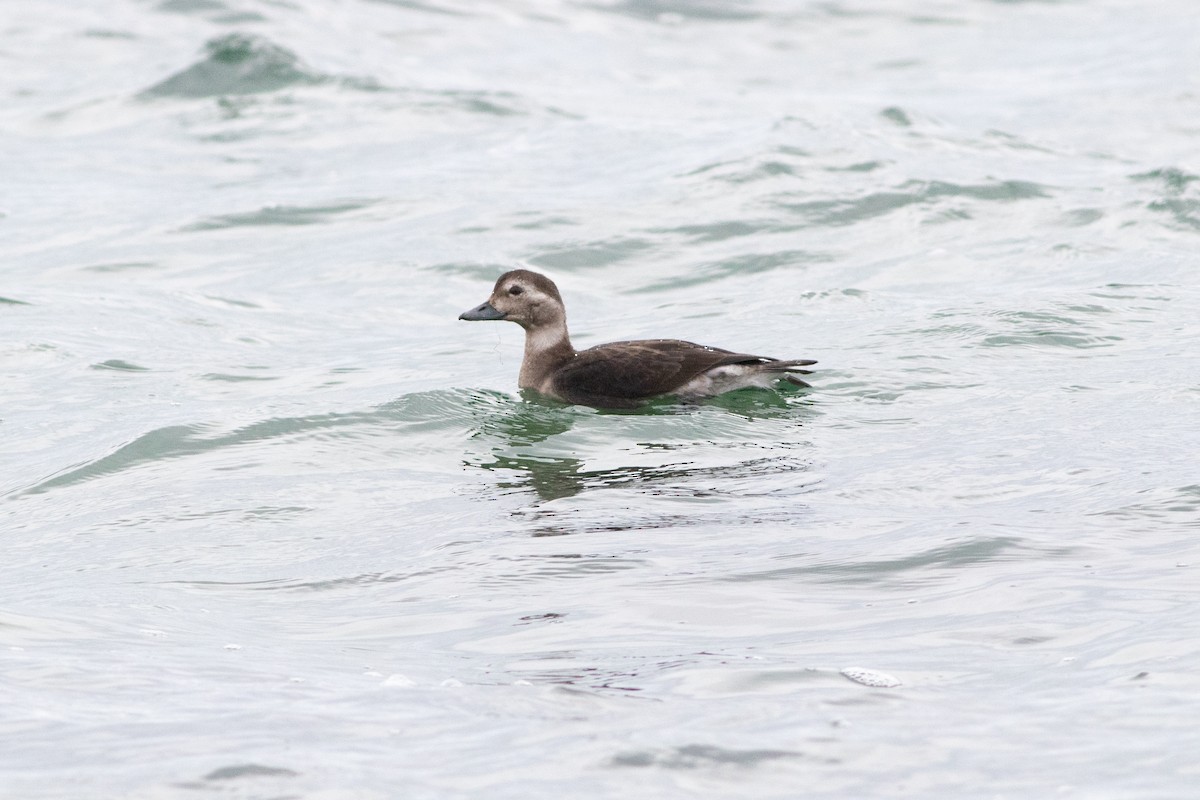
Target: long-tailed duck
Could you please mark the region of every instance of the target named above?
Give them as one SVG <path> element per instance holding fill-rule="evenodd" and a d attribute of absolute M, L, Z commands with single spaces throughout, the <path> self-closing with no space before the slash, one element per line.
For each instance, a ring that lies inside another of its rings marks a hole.
<path fill-rule="evenodd" d="M 801 368 L 817 363 L 812 360 L 781 360 L 699 345 L 688 341 L 662 339 L 613 342 L 576 352 L 569 339 L 564 302 L 554 282 L 540 273 L 519 269 L 501 274 L 488 301 L 460 315 L 461 320 L 509 320 L 523 327 L 527 336 L 518 385 L 564 402 L 600 408 L 633 408 L 659 396 L 669 395 L 690 401 L 746 387 L 771 387 L 780 379 L 801 387 L 810 386 L 794 375 L 811 373 Z"/>

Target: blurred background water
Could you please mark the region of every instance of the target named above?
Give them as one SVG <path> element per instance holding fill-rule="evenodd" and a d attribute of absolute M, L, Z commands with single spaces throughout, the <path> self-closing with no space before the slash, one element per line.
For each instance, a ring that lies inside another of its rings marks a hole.
<path fill-rule="evenodd" d="M 0 5 L 0 497 L 0 796 L 7 798 L 777 797 L 1186 798 L 1200 780 L 1200 476 L 1197 472 L 1200 327 L 1200 18 L 1190 0 L 594 0 L 116 0 Z M 618 414 L 540 403 L 514 392 L 522 342 L 516 326 L 457 323 L 503 269 L 543 269 L 564 289 L 577 345 L 656 335 L 821 362 L 810 393 L 744 392 L 696 407 Z"/>

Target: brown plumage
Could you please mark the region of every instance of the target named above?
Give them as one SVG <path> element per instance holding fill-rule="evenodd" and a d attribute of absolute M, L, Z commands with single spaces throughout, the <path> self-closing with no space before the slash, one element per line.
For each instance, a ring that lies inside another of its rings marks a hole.
<path fill-rule="evenodd" d="M 565 306 L 556 285 L 546 276 L 527 270 L 513 270 L 500 276 L 488 301 L 459 316 L 465 320 L 510 320 L 524 327 L 526 334 L 525 350 L 518 385 L 566 402 L 602 408 L 632 408 L 661 395 L 675 395 L 688 401 L 750 386 L 767 387 L 782 379 L 800 387 L 809 385 L 793 375 L 811 373 L 801 368 L 816 363 L 812 360 L 782 360 L 708 347 L 685 341 L 663 339 L 614 342 L 577 352 L 571 345 L 566 324 Z"/>

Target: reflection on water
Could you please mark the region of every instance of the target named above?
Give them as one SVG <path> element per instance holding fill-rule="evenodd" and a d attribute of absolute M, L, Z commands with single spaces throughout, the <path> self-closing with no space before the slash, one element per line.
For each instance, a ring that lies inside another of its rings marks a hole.
<path fill-rule="evenodd" d="M 1193 2 L 1078 2 L 874 3 L 725 0 L 246 2 L 236 0 L 21 3 L 22 24 L 5 26 L 4 250 L 0 315 L 0 520 L 6 563 L 0 589 L 0 768 L 7 797 L 68 796 L 85 774 L 93 797 L 343 797 L 347 766 L 361 795 L 437 797 L 792 796 L 855 797 L 962 794 L 964 779 L 996 796 L 1189 796 L 1200 656 L 1195 597 L 1200 501 L 1195 464 L 1200 297 L 1194 278 L 1200 209 Z M 522 263 L 554 270 L 582 333 L 677 336 L 822 362 L 812 392 L 743 391 L 700 403 L 609 412 L 552 403 L 512 391 L 519 331 L 464 332 L 453 318 L 498 274 Z"/>
<path fill-rule="evenodd" d="M 807 445 L 800 435 L 812 401 L 801 395 L 749 389 L 729 394 L 698 405 L 664 402 L 633 411 L 607 412 L 548 403 L 530 395 L 522 402 L 490 408 L 477 422 L 471 438 L 488 448 L 464 464 L 496 474 L 495 488 L 503 492 L 532 492 L 538 501 L 520 512 L 531 524 L 533 536 L 554 536 L 585 531 L 611 531 L 696 525 L 716 516 L 754 521 L 779 520 L 779 512 L 729 508 L 729 500 L 738 504 L 770 492 L 746 483 L 764 476 L 789 474 L 787 493 L 806 490 L 812 479 L 793 477 L 810 469 L 807 459 L 779 452 Z M 587 503 L 562 506 L 553 502 L 582 496 L 604 488 L 606 500 L 590 496 Z M 758 514 L 758 520 L 742 519 Z"/>

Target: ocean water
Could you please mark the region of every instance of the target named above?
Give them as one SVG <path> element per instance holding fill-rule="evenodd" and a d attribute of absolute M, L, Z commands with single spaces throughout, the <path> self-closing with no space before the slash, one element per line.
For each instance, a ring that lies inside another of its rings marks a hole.
<path fill-rule="evenodd" d="M 504 798 L 713 797 L 1194 798 L 1200 769 L 1200 16 L 1188 0 L 517 0 L 490 4 L 451 0 L 6 0 L 0 21 L 0 798 L 31 798 Z M 609 414 L 517 394 L 522 339 L 515 325 L 456 321 L 486 297 L 497 274 L 519 265 L 551 274 L 565 293 L 576 345 L 663 335 L 779 357 L 820 359 L 811 392 L 740 392 L 706 403 Z"/>

